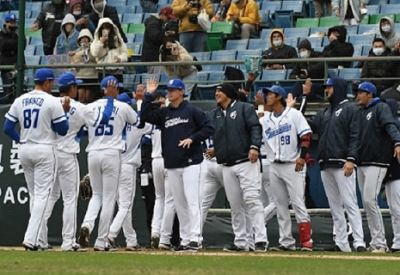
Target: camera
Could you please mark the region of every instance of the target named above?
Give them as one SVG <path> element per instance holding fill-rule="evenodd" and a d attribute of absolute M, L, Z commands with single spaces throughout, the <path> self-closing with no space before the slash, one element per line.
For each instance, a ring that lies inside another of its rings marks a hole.
<path fill-rule="evenodd" d="M 193 15 L 189 16 L 189 22 L 193 24 L 197 24 L 198 22 L 198 20 L 197 15 Z"/>

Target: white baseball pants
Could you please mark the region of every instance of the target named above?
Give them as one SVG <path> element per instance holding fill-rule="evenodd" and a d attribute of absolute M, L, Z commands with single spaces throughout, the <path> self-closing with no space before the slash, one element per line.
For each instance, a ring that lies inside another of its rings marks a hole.
<path fill-rule="evenodd" d="M 101 208 L 98 230 L 98 236 L 95 243 L 95 247 L 101 248 L 105 248 L 108 243 L 107 237 L 114 212 L 115 205 L 118 188 L 118 184 L 121 166 L 120 161 L 120 151 L 108 149 L 106 150 L 94 151 L 90 151 L 88 155 L 88 162 L 89 174 L 93 191 L 93 195 L 89 203 L 84 220 L 81 226 L 86 227 L 92 232 L 96 219 Z"/>
<path fill-rule="evenodd" d="M 310 222 L 310 218 L 306 208 L 304 200 L 306 167 L 304 167 L 303 171 L 297 172 L 295 170 L 295 163 L 271 163 L 270 170 L 270 177 L 272 196 L 277 208 L 277 215 L 279 227 L 279 243 L 283 246 L 289 248 L 295 247 L 296 242 L 292 235 L 292 224 L 289 209 L 289 204 L 290 202 L 294 211 L 297 224 Z"/>
<path fill-rule="evenodd" d="M 256 243 L 261 242 L 266 242 L 268 246 L 267 231 L 264 222 L 263 208 L 260 195 L 261 187 L 259 172 L 259 163 L 244 162 L 233 166 L 221 166 L 222 170 L 226 195 L 231 207 L 232 219 L 232 226 L 235 233 L 235 244 L 243 248 L 243 244 L 248 248 L 248 239 L 247 232 L 254 230 L 254 239 Z M 246 212 L 251 218 L 251 225 L 246 226 Z M 236 232 L 241 232 L 243 233 L 236 237 Z"/>
<path fill-rule="evenodd" d="M 46 206 L 50 193 L 51 189 L 55 182 L 57 166 L 57 161 L 55 149 L 52 145 L 30 144 L 20 144 L 19 153 L 21 164 L 24 170 L 24 174 L 30 198 L 30 216 L 23 243 L 33 246 L 38 246 L 40 230 L 44 222 L 44 215 Z"/>
<path fill-rule="evenodd" d="M 261 176 L 262 187 L 262 200 L 264 207 L 264 217 L 265 223 L 267 223 L 275 216 L 277 212 L 275 203 L 273 201 L 271 193 L 272 193 L 270 179 L 269 171 L 270 169 L 270 164 L 263 164 L 262 167 L 263 168 Z"/>
<path fill-rule="evenodd" d="M 181 245 L 185 246 L 186 245 L 193 241 L 199 243 L 201 240 L 201 207 L 200 205 L 201 201 L 200 194 L 200 164 L 195 165 L 191 165 L 185 168 L 167 169 L 168 178 L 168 182 L 170 185 L 172 194 L 179 220 L 180 228 Z"/>
<path fill-rule="evenodd" d="M 345 211 L 347 213 L 349 222 L 353 230 L 353 247 L 356 248 L 360 246 L 365 246 L 361 214 L 357 203 L 355 170 L 352 175 L 348 177 L 345 176 L 342 168 L 330 168 L 321 171 L 321 176 L 326 195 L 328 200 L 331 211 L 334 226 L 336 233 L 335 244 L 344 252 L 352 252 L 348 241 L 347 228 L 347 223 L 345 215 Z"/>
<path fill-rule="evenodd" d="M 387 244 L 385 236 L 385 231 L 384 227 L 383 220 L 377 200 L 377 197 L 380 191 L 381 185 L 386 173 L 387 169 L 388 168 L 384 168 L 375 166 L 362 166 L 357 169 L 357 177 L 360 190 L 362 196 L 363 204 L 367 217 L 368 225 L 371 237 L 370 247 L 375 248 L 387 248 Z"/>
<path fill-rule="evenodd" d="M 172 235 L 174 219 L 175 219 L 175 212 L 176 214 L 175 208 L 174 199 L 172 194 L 170 181 L 167 178 L 165 181 L 165 193 L 164 208 L 162 220 L 161 225 L 160 243 L 166 244 L 170 244 Z"/>
<path fill-rule="evenodd" d="M 111 224 L 108 236 L 113 239 L 117 237 L 122 227 L 126 240 L 127 246 L 136 246 L 137 244 L 136 232 L 133 227 L 132 222 L 132 209 L 134 201 L 136 188 L 136 172 L 137 168 L 135 165 L 122 163 L 121 166 L 117 197 L 118 211 Z"/>
<path fill-rule="evenodd" d="M 391 248 L 394 249 L 400 249 L 400 179 L 395 180 L 387 182 L 385 186 L 386 195 L 390 211 L 392 224 L 393 235 L 393 243 Z"/>
<path fill-rule="evenodd" d="M 62 237 L 63 241 L 61 247 L 62 250 L 71 250 L 76 241 L 75 236 L 76 236 L 77 220 L 77 206 L 79 190 L 79 183 L 80 179 L 79 170 L 79 165 L 76 154 L 73 154 L 57 151 L 57 175 L 56 180 L 51 192 L 46 208 L 44 217 L 45 221 L 41 229 L 41 234 L 40 241 L 44 248 L 48 246 L 48 229 L 47 224 L 48 220 L 51 216 L 54 206 L 60 197 L 60 193 L 61 191 L 63 202 L 63 217 Z"/>

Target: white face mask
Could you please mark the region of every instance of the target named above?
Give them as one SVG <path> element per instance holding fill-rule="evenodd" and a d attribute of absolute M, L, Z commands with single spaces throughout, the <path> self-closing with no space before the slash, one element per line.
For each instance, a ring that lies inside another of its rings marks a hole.
<path fill-rule="evenodd" d="M 373 48 L 372 50 L 375 55 L 379 56 L 383 54 L 384 52 L 384 48 Z"/>
<path fill-rule="evenodd" d="M 391 26 L 389 25 L 382 25 L 381 28 L 383 32 L 390 32 L 391 28 Z"/>
<path fill-rule="evenodd" d="M 310 57 L 310 52 L 307 50 L 303 51 L 300 51 L 299 54 L 300 58 L 306 58 Z"/>
<path fill-rule="evenodd" d="M 273 46 L 278 47 L 280 47 L 282 45 L 283 41 L 281 39 L 277 39 L 272 41 Z"/>
<path fill-rule="evenodd" d="M 73 11 L 73 15 L 76 15 L 77 16 L 81 15 L 82 12 L 80 11 Z"/>

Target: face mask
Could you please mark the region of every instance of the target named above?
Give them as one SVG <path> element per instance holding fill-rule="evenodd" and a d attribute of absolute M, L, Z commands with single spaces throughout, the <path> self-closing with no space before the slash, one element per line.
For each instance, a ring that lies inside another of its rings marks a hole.
<path fill-rule="evenodd" d="M 81 42 L 80 45 L 82 48 L 88 48 L 89 47 L 89 43 L 85 41 L 86 42 Z"/>
<path fill-rule="evenodd" d="M 98 2 L 100 3 L 95 3 L 94 5 L 94 9 L 101 12 L 104 10 L 104 2 Z"/>
<path fill-rule="evenodd" d="M 73 11 L 73 15 L 76 15 L 77 16 L 81 15 L 82 12 L 80 11 Z"/>
<path fill-rule="evenodd" d="M 310 52 L 307 50 L 305 51 L 300 51 L 299 54 L 300 58 L 308 58 L 310 56 Z"/>
<path fill-rule="evenodd" d="M 282 45 L 283 41 L 281 39 L 277 39 L 272 41 L 273 46 L 278 47 L 280 47 Z"/>
<path fill-rule="evenodd" d="M 373 48 L 372 50 L 375 55 L 379 56 L 383 54 L 384 52 L 384 48 Z"/>
<path fill-rule="evenodd" d="M 382 25 L 381 29 L 382 29 L 383 32 L 389 32 L 391 30 L 391 26 L 389 25 Z"/>

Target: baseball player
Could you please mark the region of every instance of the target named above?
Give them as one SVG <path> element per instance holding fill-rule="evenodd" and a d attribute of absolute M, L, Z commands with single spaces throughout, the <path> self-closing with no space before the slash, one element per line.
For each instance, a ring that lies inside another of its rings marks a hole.
<path fill-rule="evenodd" d="M 254 234 L 255 245 L 254 250 L 258 252 L 266 251 L 268 245 L 266 230 L 264 223 L 263 207 L 261 202 L 260 193 L 261 185 L 259 171 L 260 169 L 258 161 L 261 142 L 261 127 L 255 111 L 252 105 L 242 102 L 236 101 L 237 91 L 231 84 L 224 84 L 217 87 L 215 95 L 218 106 L 211 115 L 213 124 L 215 127 L 215 133 L 213 136 L 214 150 L 209 150 L 208 154 L 212 156 L 216 155 L 217 163 L 221 165 L 226 195 L 231 207 L 232 219 L 232 226 L 235 236 L 233 247 L 226 249 L 232 251 L 244 251 L 248 250 L 250 245 L 247 235 L 250 229 Z M 251 221 L 249 225 L 246 219 L 246 215 L 250 215 Z"/>
<path fill-rule="evenodd" d="M 146 123 L 139 128 L 133 125 L 127 124 L 124 133 L 126 143 L 126 147 L 121 156 L 121 168 L 118 189 L 118 197 L 117 201 L 118 207 L 118 211 L 110 227 L 108 235 L 108 239 L 112 247 L 115 247 L 115 239 L 118 235 L 122 226 L 126 241 L 126 251 L 136 251 L 141 249 L 137 242 L 136 233 L 132 225 L 132 208 L 134 200 L 136 188 L 136 171 L 141 165 L 141 153 L 140 146 L 143 135 L 151 133 L 152 129 L 151 125 Z M 127 93 L 123 93 L 118 96 L 118 100 L 126 103 L 131 107 L 134 102 Z"/>
<path fill-rule="evenodd" d="M 311 130 L 306 120 L 300 111 L 290 107 L 286 107 L 285 97 L 287 92 L 281 87 L 275 85 L 262 91 L 267 93 L 267 103 L 273 110 L 263 121 L 263 136 L 267 151 L 267 156 L 270 163 L 270 177 L 272 196 L 277 208 L 278 219 L 280 236 L 279 241 L 280 245 L 273 250 L 295 250 L 295 240 L 292 235 L 291 230 L 291 220 L 288 207 L 290 201 L 295 214 L 299 232 L 301 250 L 312 251 L 313 247 L 313 243 L 311 237 L 311 222 L 305 206 L 304 198 L 305 178 L 305 156 L 311 140 Z"/>
<path fill-rule="evenodd" d="M 357 89 L 357 102 L 361 107 L 361 122 L 360 149 L 358 161 L 357 178 L 363 202 L 363 205 L 366 212 L 369 229 L 371 236 L 371 241 L 368 248 L 372 252 L 386 252 L 388 249 L 386 241 L 383 220 L 378 204 L 377 199 L 380 189 L 392 156 L 400 157 L 400 131 L 396 126 L 394 118 L 388 105 L 382 102 L 376 97 L 377 93 L 375 85 L 369 82 L 362 82 Z"/>
<path fill-rule="evenodd" d="M 196 252 L 200 247 L 199 242 L 201 238 L 200 180 L 200 164 L 203 159 L 201 142 L 213 133 L 213 128 L 210 123 L 204 112 L 197 108 L 191 105 L 188 101 L 184 100 L 185 89 L 185 85 L 180 79 L 172 79 L 167 84 L 169 104 L 167 108 L 153 108 L 151 103 L 154 99 L 154 91 L 158 88 L 158 83 L 153 80 L 148 82 L 146 95 L 142 105 L 142 112 L 141 116 L 144 121 L 154 124 L 160 128 L 161 132 L 162 152 L 170 186 L 180 225 L 181 246 L 177 250 L 182 251 Z"/>
<path fill-rule="evenodd" d="M 25 177 L 30 197 L 30 217 L 22 245 L 27 250 L 37 250 L 39 246 L 39 237 L 40 229 L 44 222 L 44 214 L 46 205 L 50 192 L 55 180 L 57 166 L 56 147 L 57 134 L 63 136 L 67 134 L 69 126 L 65 112 L 69 111 L 70 101 L 67 96 L 61 103 L 59 98 L 56 98 L 49 94 L 53 88 L 54 78 L 53 70 L 47 68 L 43 68 L 36 71 L 34 80 L 35 84 L 34 90 L 17 98 L 11 106 L 5 117 L 4 132 L 12 138 L 16 142 L 20 143 L 19 154 Z M 14 128 L 19 121 L 20 125 L 20 135 Z"/>
<path fill-rule="evenodd" d="M 47 234 L 47 222 L 51 215 L 55 204 L 59 198 L 61 190 L 63 201 L 63 226 L 62 233 L 63 241 L 61 247 L 62 251 L 74 251 L 79 250 L 79 246 L 76 242 L 75 238 L 76 232 L 77 205 L 79 182 L 79 167 L 77 155 L 80 151 L 79 141 L 79 134 L 84 125 L 90 125 L 97 126 L 101 123 L 107 123 L 111 115 L 113 108 L 113 97 L 108 97 L 103 113 L 100 113 L 98 108 L 90 109 L 86 106 L 74 100 L 77 96 L 77 87 L 82 81 L 75 78 L 74 74 L 67 72 L 59 77 L 58 81 L 60 96 L 62 97 L 69 96 L 71 108 L 67 114 L 69 125 L 69 129 L 67 135 L 57 137 L 57 177 L 46 206 L 44 221 L 41 231 L 40 245 L 43 247 L 48 247 Z"/>
<path fill-rule="evenodd" d="M 89 143 L 86 149 L 88 153 L 88 168 L 93 190 L 93 195 L 89 203 L 87 211 L 80 229 L 79 244 L 84 248 L 88 246 L 90 233 L 93 231 L 95 221 L 101 208 L 99 223 L 98 234 L 94 247 L 94 251 L 104 251 L 111 247 L 108 238 L 109 230 L 115 205 L 121 166 L 121 154 L 125 149 L 125 143 L 122 137 L 122 133 L 126 123 L 133 125 L 137 124 L 137 117 L 136 112 L 125 103 L 115 100 L 113 111 L 108 123 L 93 127 L 93 125 L 88 125 L 88 133 Z M 118 94 L 118 80 L 113 76 L 106 76 L 101 82 L 101 88 L 106 96 L 111 96 L 115 99 Z M 100 99 L 88 105 L 89 108 L 104 108 L 107 99 Z"/>
<path fill-rule="evenodd" d="M 358 157 L 360 128 L 359 123 L 359 113 L 356 104 L 349 102 L 346 98 L 347 81 L 340 78 L 333 78 L 327 80 L 323 86 L 327 95 L 329 106 L 319 112 L 309 123 L 312 128 L 313 132 L 319 135 L 319 142 L 318 146 L 319 152 L 319 162 L 321 171 L 321 175 L 324 187 L 328 200 L 336 233 L 335 242 L 335 250 L 346 252 L 352 252 L 348 241 L 347 226 L 345 214 L 346 211 L 353 233 L 353 247 L 358 252 L 366 252 L 363 231 L 361 214 L 357 202 L 356 189 L 355 168 L 355 164 Z"/>

